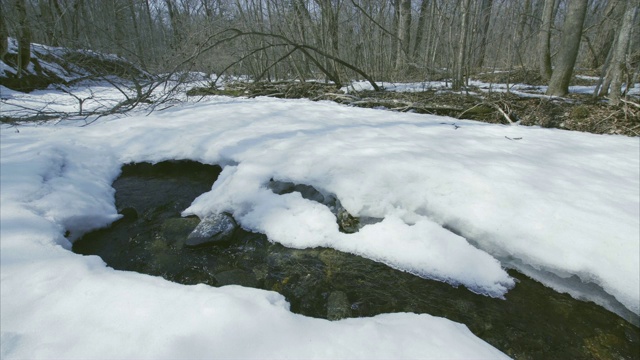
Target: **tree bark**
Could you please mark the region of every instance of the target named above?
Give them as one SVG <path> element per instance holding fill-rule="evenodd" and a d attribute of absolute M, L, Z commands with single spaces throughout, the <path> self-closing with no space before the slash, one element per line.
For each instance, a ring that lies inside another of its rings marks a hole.
<path fill-rule="evenodd" d="M 619 105 L 621 94 L 621 88 L 629 43 L 633 26 L 637 11 L 638 5 L 632 0 L 627 0 L 623 20 L 618 33 L 617 39 L 612 58 L 607 74 L 606 82 L 610 84 L 609 89 L 609 100 L 611 105 Z M 601 94 L 606 93 L 607 89 L 603 88 Z"/>
<path fill-rule="evenodd" d="M 176 44 L 180 44 L 181 36 L 178 15 L 171 0 L 165 0 L 165 4 L 166 4 L 173 35 L 173 39 Z"/>
<path fill-rule="evenodd" d="M 399 7 L 398 18 L 397 37 L 398 39 L 396 51 L 396 59 L 395 70 L 399 71 L 405 68 L 407 60 L 407 56 L 409 55 L 410 39 L 411 17 L 411 0 L 400 0 Z"/>
<path fill-rule="evenodd" d="M 477 55 L 475 66 L 478 69 L 482 68 L 484 64 L 485 55 L 487 39 L 491 16 L 493 3 L 493 0 L 482 0 L 481 7 L 480 15 L 479 34 L 478 33 L 480 42 L 478 46 Z"/>
<path fill-rule="evenodd" d="M 576 61 L 581 41 L 582 31 L 588 3 L 588 0 L 570 0 L 562 34 L 561 43 L 556 66 L 552 74 L 546 94 L 552 96 L 565 96 L 568 92 L 568 88 Z"/>
<path fill-rule="evenodd" d="M 22 74 L 22 70 L 26 69 L 30 62 L 30 52 L 31 34 L 26 13 L 26 0 L 16 0 L 15 4 L 18 17 L 18 28 L 19 32 L 18 37 L 18 57 L 17 61 L 18 73 L 19 78 Z"/>
<path fill-rule="evenodd" d="M 6 14 L 4 9 L 2 3 L 0 3 L 0 60 L 4 62 L 4 57 L 8 51 L 8 31 L 4 20 Z"/>
<path fill-rule="evenodd" d="M 609 0 L 604 11 L 604 17 L 600 25 L 595 39 L 594 52 L 591 62 L 593 68 L 596 68 L 604 64 L 615 41 L 616 29 L 615 25 L 621 22 L 624 11 L 624 3 L 619 0 Z"/>
<path fill-rule="evenodd" d="M 538 34 L 538 62 L 540 75 L 544 81 L 549 81 L 551 77 L 552 73 L 550 49 L 551 28 L 553 23 L 556 4 L 556 0 L 545 0 L 543 12 L 542 24 Z"/>
<path fill-rule="evenodd" d="M 462 17 L 461 22 L 460 35 L 458 47 L 458 53 L 456 59 L 456 64 L 454 78 L 452 84 L 452 89 L 457 90 L 461 89 L 464 84 L 464 66 L 466 58 L 466 49 L 468 26 L 469 20 L 470 0 L 464 0 L 462 7 Z"/>
<path fill-rule="evenodd" d="M 423 41 L 424 35 L 424 28 L 426 20 L 427 15 L 427 11 L 429 3 L 429 0 L 422 0 L 421 2 L 419 15 L 416 33 L 415 40 L 412 57 L 414 61 L 418 58 L 418 53 Z"/>

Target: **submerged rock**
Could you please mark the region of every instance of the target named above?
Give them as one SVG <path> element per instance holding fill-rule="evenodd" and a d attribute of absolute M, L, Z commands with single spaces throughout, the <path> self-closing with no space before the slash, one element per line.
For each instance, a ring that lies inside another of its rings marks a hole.
<path fill-rule="evenodd" d="M 201 223 L 197 217 L 186 217 L 184 218 L 170 218 L 165 220 L 162 224 L 159 233 L 162 239 L 171 244 L 179 244 L 183 243 L 189 234 Z"/>
<path fill-rule="evenodd" d="M 337 320 L 345 318 L 351 317 L 351 308 L 346 293 L 342 291 L 332 291 L 328 298 L 327 307 L 327 320 Z"/>
<path fill-rule="evenodd" d="M 258 281 L 253 273 L 247 271 L 243 271 L 239 269 L 233 269 L 215 274 L 215 278 L 218 286 L 231 285 L 239 285 L 247 287 L 258 287 Z"/>
<path fill-rule="evenodd" d="M 319 191 L 312 186 L 303 184 L 295 184 L 291 182 L 286 182 L 271 180 L 268 184 L 268 188 L 272 190 L 275 193 L 281 195 L 290 193 L 295 192 L 299 192 L 303 198 L 324 204 L 325 202 L 325 196 Z"/>
<path fill-rule="evenodd" d="M 185 245 L 191 247 L 206 245 L 230 240 L 237 226 L 236 222 L 230 214 L 224 213 L 220 213 L 203 219 L 188 236 Z"/>

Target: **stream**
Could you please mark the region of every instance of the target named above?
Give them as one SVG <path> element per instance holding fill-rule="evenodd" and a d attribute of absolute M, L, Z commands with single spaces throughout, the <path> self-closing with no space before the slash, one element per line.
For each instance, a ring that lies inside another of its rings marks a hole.
<path fill-rule="evenodd" d="M 441 282 L 424 279 L 367 259 L 327 248 L 292 249 L 270 242 L 265 235 L 237 229 L 231 240 L 213 245 L 193 248 L 184 246 L 187 237 L 200 221 L 197 217 L 181 218 L 180 213 L 199 195 L 210 190 L 222 168 L 189 161 L 171 161 L 153 165 L 146 163 L 124 165 L 121 176 L 112 184 L 116 191 L 116 207 L 124 217 L 107 228 L 89 233 L 74 243 L 73 252 L 86 255 L 98 255 L 111 267 L 118 270 L 134 271 L 157 276 L 182 284 L 206 283 L 212 286 L 237 285 L 276 291 L 284 295 L 291 305 L 291 311 L 308 316 L 333 320 L 349 317 L 367 317 L 383 313 L 402 312 L 427 313 L 465 324 L 476 335 L 515 359 L 640 359 L 640 329 L 594 303 L 575 300 L 568 295 L 559 293 L 513 270 L 508 273 L 517 280 L 517 285 L 506 294 L 506 301 L 475 294 L 463 287 L 456 288 Z"/>

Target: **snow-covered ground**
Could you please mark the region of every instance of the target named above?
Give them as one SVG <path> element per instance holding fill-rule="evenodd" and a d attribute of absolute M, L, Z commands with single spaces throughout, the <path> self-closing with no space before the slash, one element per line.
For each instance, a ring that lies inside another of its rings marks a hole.
<path fill-rule="evenodd" d="M 550 98 L 544 93 L 547 91 L 547 86 L 542 86 L 516 83 L 510 85 L 498 83 L 491 83 L 475 80 L 470 80 L 468 85 L 476 87 L 481 91 L 486 92 L 509 92 L 516 95 L 526 97 Z M 388 91 L 403 92 L 421 92 L 431 90 L 437 90 L 450 91 L 451 86 L 451 82 L 441 81 L 423 81 L 425 82 L 406 83 L 384 82 L 379 82 L 376 84 Z M 368 81 L 355 81 L 341 89 L 345 92 L 360 91 L 370 91 L 374 89 Z M 569 86 L 569 93 L 586 94 L 593 94 L 596 86 L 581 86 Z M 640 96 L 640 83 L 637 83 L 629 89 L 629 95 Z M 582 76 L 579 78 L 597 81 L 597 78 Z"/>
<path fill-rule="evenodd" d="M 108 225 L 117 218 L 111 182 L 117 177 L 122 163 L 187 159 L 224 166 L 218 182 L 183 212 L 203 217 L 222 211 L 230 212 L 244 228 L 268 234 L 269 239 L 296 248 L 327 246 L 370 258 L 424 277 L 461 285 L 487 296 L 501 297 L 516 284 L 503 267 L 515 267 L 553 287 L 598 303 L 629 318 L 640 315 L 640 139 L 598 135 L 539 128 L 496 125 L 432 116 L 346 107 L 334 103 L 292 100 L 209 97 L 197 103 L 187 103 L 150 114 L 139 110 L 124 117 L 104 117 L 86 127 L 73 120 L 0 128 L 1 244 L 1 349 L 3 358 L 410 358 L 499 358 L 505 356 L 471 334 L 464 325 L 426 315 L 394 314 L 332 322 L 291 314 L 283 297 L 276 293 L 233 286 L 219 288 L 179 285 L 151 276 L 111 270 L 97 257 L 70 253 L 70 242 L 89 230 Z M 311 185 L 323 192 L 335 194 L 351 214 L 385 219 L 354 234 L 339 233 L 335 218 L 326 206 L 300 197 L 299 193 L 276 195 L 265 186 L 271 179 Z M 1 110 L 27 102 L 30 95 L 12 94 Z M 55 103 L 72 111 L 73 101 L 63 104 L 50 91 L 32 96 L 54 96 Z"/>

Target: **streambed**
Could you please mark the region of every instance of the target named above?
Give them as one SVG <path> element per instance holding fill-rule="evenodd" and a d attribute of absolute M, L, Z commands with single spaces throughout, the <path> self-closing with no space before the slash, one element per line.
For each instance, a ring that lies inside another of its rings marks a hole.
<path fill-rule="evenodd" d="M 516 287 L 507 293 L 505 301 L 472 293 L 463 287 L 456 288 L 444 283 L 420 278 L 361 257 L 325 248 L 297 250 L 269 242 L 266 236 L 238 229 L 229 241 L 205 247 L 192 248 L 183 246 L 187 235 L 200 223 L 196 217 L 181 218 L 180 213 L 199 195 L 210 190 L 221 168 L 189 161 L 173 161 L 153 165 L 145 163 L 124 165 L 122 175 L 112 184 L 116 190 L 116 207 L 125 216 L 108 228 L 88 233 L 74 244 L 73 250 L 78 254 L 99 255 L 112 268 L 155 275 L 183 284 L 205 283 L 215 287 L 233 284 L 276 291 L 284 295 L 290 303 L 292 311 L 303 315 L 334 320 L 347 317 L 360 317 L 392 312 L 426 313 L 466 324 L 476 335 L 514 358 L 523 359 L 563 358 L 570 359 L 636 359 L 640 357 L 640 330 L 620 317 L 592 303 L 576 300 L 565 294 L 560 294 L 513 270 L 509 274 L 518 280 Z"/>

